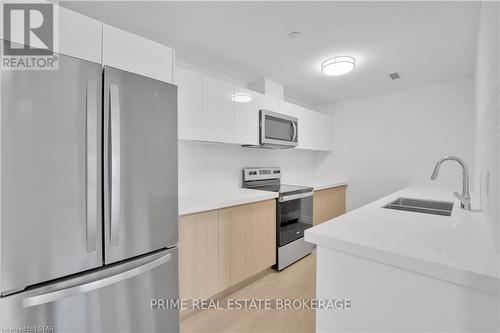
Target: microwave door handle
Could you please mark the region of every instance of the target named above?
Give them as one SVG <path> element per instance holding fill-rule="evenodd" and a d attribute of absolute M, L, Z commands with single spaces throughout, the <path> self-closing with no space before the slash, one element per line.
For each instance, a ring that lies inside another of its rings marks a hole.
<path fill-rule="evenodd" d="M 120 151 L 120 116 L 119 93 L 119 87 L 115 84 L 110 84 L 109 91 L 111 130 L 111 190 L 110 197 L 111 195 L 110 237 L 111 245 L 114 246 L 118 245 L 119 239 L 120 206 L 120 196 L 121 192 L 120 185 L 120 177 L 121 171 L 120 158 L 121 160 Z"/>
<path fill-rule="evenodd" d="M 88 253 L 96 250 L 97 213 L 97 193 L 98 189 L 97 182 L 97 152 L 98 148 L 97 101 L 97 86 L 96 81 L 91 80 L 87 80 L 86 85 L 86 143 L 87 147 L 86 158 L 86 245 Z"/>
<path fill-rule="evenodd" d="M 293 120 L 291 124 L 292 124 L 293 132 L 292 141 L 293 143 L 296 139 L 297 135 L 297 126 L 295 122 Z"/>
<path fill-rule="evenodd" d="M 72 296 L 83 294 L 103 288 L 121 282 L 149 271 L 170 261 L 172 255 L 168 253 L 154 260 L 137 267 L 97 280 L 95 280 L 74 286 L 53 291 L 25 298 L 22 301 L 23 308 L 27 308 L 53 302 Z"/>

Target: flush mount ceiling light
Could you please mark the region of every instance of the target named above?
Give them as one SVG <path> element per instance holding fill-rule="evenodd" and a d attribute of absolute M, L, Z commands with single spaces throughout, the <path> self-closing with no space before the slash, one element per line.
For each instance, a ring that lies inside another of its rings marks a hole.
<path fill-rule="evenodd" d="M 233 93 L 232 100 L 233 102 L 242 103 L 247 103 L 252 101 L 252 97 L 250 94 L 246 93 L 235 93 L 234 95 Z"/>
<path fill-rule="evenodd" d="M 350 56 L 337 56 L 328 59 L 321 63 L 321 70 L 323 74 L 330 76 L 336 76 L 345 74 L 351 71 L 355 68 L 356 59 Z"/>

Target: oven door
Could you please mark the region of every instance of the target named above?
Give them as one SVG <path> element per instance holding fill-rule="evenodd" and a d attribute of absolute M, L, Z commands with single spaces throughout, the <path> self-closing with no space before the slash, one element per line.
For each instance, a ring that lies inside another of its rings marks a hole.
<path fill-rule="evenodd" d="M 298 119 L 296 118 L 281 114 L 266 110 L 260 110 L 260 145 L 271 145 L 293 147 L 297 146 L 298 142 Z"/>
<path fill-rule="evenodd" d="M 277 216 L 278 244 L 280 247 L 285 245 L 304 236 L 304 231 L 313 226 L 313 192 L 307 192 L 298 194 L 286 195 L 279 198 L 278 212 Z"/>

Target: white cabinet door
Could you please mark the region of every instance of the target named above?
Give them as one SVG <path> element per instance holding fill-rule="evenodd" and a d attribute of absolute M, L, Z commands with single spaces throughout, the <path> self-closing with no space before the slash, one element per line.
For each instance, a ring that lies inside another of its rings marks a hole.
<path fill-rule="evenodd" d="M 331 120 L 330 116 L 318 112 L 310 111 L 311 123 L 311 133 L 308 135 L 311 137 L 310 148 L 311 149 L 323 151 L 330 151 L 332 144 L 332 127 Z"/>
<path fill-rule="evenodd" d="M 279 106 L 276 108 L 276 112 L 277 112 L 294 117 L 298 118 L 299 114 L 299 109 L 300 107 L 294 104 L 284 101 L 278 101 L 275 103 Z"/>
<path fill-rule="evenodd" d="M 331 147 L 332 133 L 331 118 L 327 115 L 322 114 L 294 104 L 283 101 L 280 104 L 279 112 L 291 116 L 298 118 L 298 142 L 297 149 L 315 150 L 326 151 L 330 151 Z"/>
<path fill-rule="evenodd" d="M 256 92 L 240 87 L 235 87 L 235 95 L 242 94 L 249 95 L 252 99 L 250 102 L 242 103 L 235 101 L 234 106 L 234 134 L 235 136 L 234 141 L 238 144 L 248 144 L 255 145 L 259 144 L 259 111 L 262 107 L 262 101 L 264 96 Z"/>
<path fill-rule="evenodd" d="M 331 127 L 331 118 L 327 115 L 304 108 L 298 107 L 300 108 L 299 119 L 299 128 L 301 131 L 302 136 L 299 136 L 299 148 L 320 151 L 330 151 L 331 149 L 332 132 Z"/>
<path fill-rule="evenodd" d="M 208 141 L 230 143 L 234 143 L 234 104 L 232 100 L 232 96 L 234 92 L 234 87 L 232 84 L 209 77 L 203 75 L 202 82 L 202 106 L 203 140 Z"/>
<path fill-rule="evenodd" d="M 58 52 L 70 56 L 101 64 L 102 28 L 102 23 L 88 17 L 62 7 L 58 7 L 59 21 L 59 50 Z"/>
<path fill-rule="evenodd" d="M 202 74 L 176 66 L 175 71 L 174 82 L 178 87 L 178 112 L 179 138 L 186 140 L 202 140 Z"/>
<path fill-rule="evenodd" d="M 103 23 L 103 52 L 102 57 L 103 64 L 166 82 L 172 83 L 173 69 L 173 49 L 155 42 Z"/>
<path fill-rule="evenodd" d="M 58 19 L 54 21 L 57 41 L 52 49 L 52 51 L 77 58 L 90 61 L 97 63 L 101 63 L 102 27 L 102 23 L 93 19 L 54 4 L 55 14 Z M 16 37 L 16 35 L 12 35 L 12 41 L 20 43 L 27 43 L 23 35 L 21 40 Z M 3 24 L 0 24 L 0 39 L 3 39 Z M 0 17 L 3 17 L 3 6 L 0 6 Z M 35 47 L 38 45 L 30 45 Z M 31 43 L 34 40 L 30 39 Z"/>
<path fill-rule="evenodd" d="M 283 102 L 279 100 L 276 97 L 267 95 L 261 95 L 261 108 L 267 110 L 275 112 L 280 112 L 280 107 L 281 107 L 280 103 Z"/>
<path fill-rule="evenodd" d="M 313 112 L 305 108 L 299 106 L 295 106 L 298 111 L 299 125 L 299 141 L 298 148 L 304 149 L 315 150 L 317 137 L 321 134 L 316 131 Z"/>
<path fill-rule="evenodd" d="M 332 120 L 330 116 L 324 114 L 318 113 L 320 117 L 318 126 L 321 128 L 320 132 L 322 133 L 321 138 L 320 136 L 321 140 L 319 147 L 320 150 L 327 151 L 331 151 L 332 147 L 332 142 L 333 138 L 332 133 Z"/>

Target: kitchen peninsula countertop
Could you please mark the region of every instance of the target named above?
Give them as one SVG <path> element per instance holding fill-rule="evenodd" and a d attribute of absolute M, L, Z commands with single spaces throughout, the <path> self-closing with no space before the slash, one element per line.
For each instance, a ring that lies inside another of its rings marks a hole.
<path fill-rule="evenodd" d="M 305 231 L 305 240 L 317 245 L 423 274 L 496 294 L 499 294 L 499 259 L 486 229 L 486 224 L 480 212 L 461 210 L 460 204 L 450 191 L 431 186 L 419 186 L 406 188 Z M 387 209 L 381 207 L 400 197 L 455 202 L 451 216 L 443 216 Z"/>

